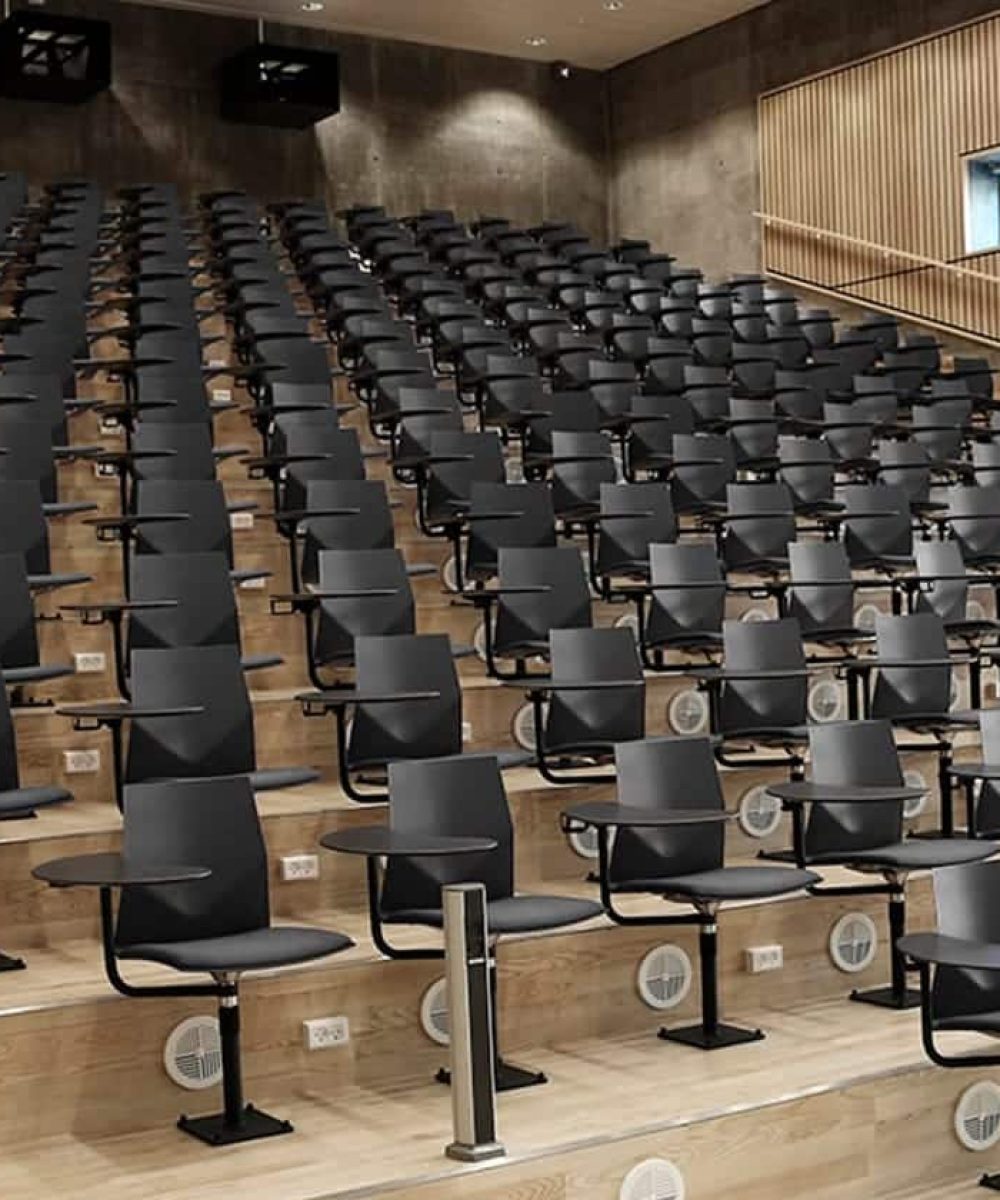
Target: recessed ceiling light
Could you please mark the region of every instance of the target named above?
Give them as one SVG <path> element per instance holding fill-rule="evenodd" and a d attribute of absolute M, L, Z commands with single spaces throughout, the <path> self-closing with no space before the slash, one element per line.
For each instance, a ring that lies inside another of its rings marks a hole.
<path fill-rule="evenodd" d="M 529 47 L 536 48 L 542 47 L 548 44 L 548 37 L 537 35 L 526 37 L 525 42 Z"/>
<path fill-rule="evenodd" d="M 324 9 L 324 4 L 319 0 L 305 0 L 300 5 L 301 11 L 309 13 L 313 13 L 321 11 Z"/>
<path fill-rule="evenodd" d="M 622 10 L 625 6 L 624 0 L 604 0 L 603 7 L 606 11 L 615 12 Z"/>

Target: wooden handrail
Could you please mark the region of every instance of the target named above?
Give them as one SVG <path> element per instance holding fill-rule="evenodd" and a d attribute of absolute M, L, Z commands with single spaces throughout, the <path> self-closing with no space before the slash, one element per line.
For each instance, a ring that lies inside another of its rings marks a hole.
<path fill-rule="evenodd" d="M 755 211 L 751 214 L 766 225 L 772 223 L 802 232 L 839 241 L 927 267 L 935 268 L 968 278 L 976 279 L 996 286 L 1000 285 L 1000 275 L 995 275 L 891 247 L 886 246 L 860 238 L 813 226 L 771 214 Z"/>

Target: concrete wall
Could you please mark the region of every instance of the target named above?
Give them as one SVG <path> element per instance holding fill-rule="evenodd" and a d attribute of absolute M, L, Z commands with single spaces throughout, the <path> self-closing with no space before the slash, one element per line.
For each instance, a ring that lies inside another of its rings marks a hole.
<path fill-rule="evenodd" d="M 219 61 L 256 39 L 254 21 L 98 0 L 50 0 L 49 10 L 111 19 L 114 25 L 114 82 L 111 91 L 80 107 L 0 101 L 0 166 L 26 169 L 34 182 L 76 174 L 95 178 L 110 187 L 142 179 L 175 180 L 188 192 L 233 185 L 270 198 L 326 193 L 337 207 L 356 201 L 384 203 L 398 213 L 426 206 L 455 208 L 463 215 L 501 211 L 524 223 L 570 213 L 594 237 L 606 236 L 607 178 L 604 89 L 601 77 L 581 72 L 569 83 L 556 83 L 541 63 L 268 25 L 267 38 L 278 43 L 332 48 L 341 51 L 342 113 L 307 131 L 290 131 L 228 124 L 220 120 L 214 70 Z"/>
<path fill-rule="evenodd" d="M 609 75 L 609 124 L 611 133 L 610 220 L 612 234 L 648 236 L 659 246 L 714 275 L 760 269 L 760 252 L 757 223 L 750 215 L 759 202 L 756 100 L 759 93 L 996 10 L 998 0 L 839 0 L 820 4 L 813 0 L 772 0 L 771 4 L 619 67 Z"/>

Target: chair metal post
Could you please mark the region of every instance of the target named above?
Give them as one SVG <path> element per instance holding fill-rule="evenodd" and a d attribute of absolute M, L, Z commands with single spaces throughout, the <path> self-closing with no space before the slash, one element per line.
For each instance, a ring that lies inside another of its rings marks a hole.
<path fill-rule="evenodd" d="M 444 923 L 446 976 L 451 1020 L 450 1045 L 453 1125 L 454 1139 L 445 1149 L 446 1156 L 465 1162 L 476 1162 L 503 1156 L 505 1152 L 496 1135 L 495 1074 L 496 1051 L 495 968 L 492 963 L 486 915 L 487 904 L 485 887 L 479 882 L 446 886 L 442 892 Z"/>

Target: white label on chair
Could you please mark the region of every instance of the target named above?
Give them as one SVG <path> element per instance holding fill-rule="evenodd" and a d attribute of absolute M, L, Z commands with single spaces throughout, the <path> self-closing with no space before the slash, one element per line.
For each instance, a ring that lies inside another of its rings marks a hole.
<path fill-rule="evenodd" d="M 211 391 L 211 401 L 218 404 L 229 403 L 232 401 L 232 393 L 231 389 L 225 388 L 216 388 Z"/>

